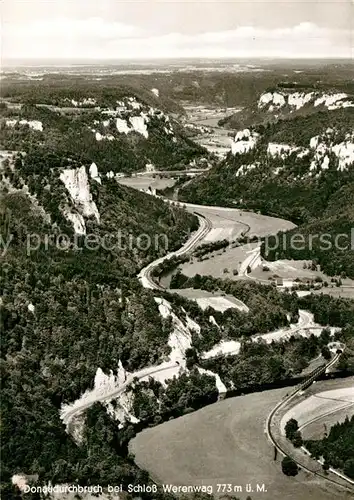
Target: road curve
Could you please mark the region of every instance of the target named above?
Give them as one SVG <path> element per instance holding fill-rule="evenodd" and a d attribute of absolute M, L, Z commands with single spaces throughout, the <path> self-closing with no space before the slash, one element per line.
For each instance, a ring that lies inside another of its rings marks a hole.
<path fill-rule="evenodd" d="M 159 290 L 166 290 L 152 279 L 152 271 L 164 261 L 174 257 L 180 257 L 192 251 L 197 245 L 210 231 L 212 227 L 211 221 L 199 213 L 195 212 L 195 214 L 198 218 L 199 222 L 199 228 L 181 248 L 162 257 L 150 263 L 139 272 L 138 278 L 144 287 Z"/>
<path fill-rule="evenodd" d="M 139 380 L 145 378 L 162 371 L 166 371 L 179 366 L 177 362 L 172 361 L 163 363 L 161 365 L 144 368 L 128 376 L 125 382 L 117 388 L 92 399 L 85 400 L 75 406 L 62 409 L 61 416 L 63 423 L 67 426 L 69 426 L 74 417 L 82 412 L 91 406 L 96 402 L 108 400 L 118 396 L 125 391 L 126 388 L 137 379 Z"/>
<path fill-rule="evenodd" d="M 340 407 L 329 410 L 315 417 L 301 425 L 298 430 L 301 432 L 304 429 L 315 422 L 322 419 L 324 417 L 326 417 L 335 413 L 337 413 L 347 409 L 353 406 L 354 406 L 354 402 L 347 402 L 340 406 Z"/>
<path fill-rule="evenodd" d="M 331 361 L 324 366 L 316 369 L 312 375 L 304 382 L 291 394 L 287 397 L 279 402 L 273 409 L 268 416 L 266 421 L 265 430 L 268 438 L 277 450 L 284 456 L 289 456 L 287 452 L 282 448 L 276 440 L 272 432 L 271 426 L 272 424 L 272 420 L 277 411 L 287 404 L 314 381 L 318 376 L 326 371 L 334 365 L 338 360 L 341 354 L 342 353 L 337 353 Z M 320 473 L 312 470 L 301 463 L 292 457 L 291 458 L 298 466 L 298 467 L 312 474 L 343 488 L 346 488 L 343 484 Z M 352 481 L 347 482 L 352 486 Z M 346 478 L 342 477 L 343 479 L 347 480 Z"/>
<path fill-rule="evenodd" d="M 122 394 L 127 387 L 132 383 L 134 379 L 142 379 L 162 371 L 167 371 L 177 367 L 178 363 L 170 361 L 157 365 L 144 368 L 128 376 L 125 382 L 118 388 L 106 393 L 100 395 L 96 395 L 91 399 L 87 399 L 79 400 L 70 407 L 70 405 L 62 408 L 61 413 L 62 420 L 69 430 L 70 424 L 74 418 L 88 408 L 97 401 L 104 401 L 112 399 Z M 157 290 L 166 290 L 153 280 L 151 274 L 154 268 L 158 266 L 161 262 L 174 256 L 182 256 L 187 253 L 192 251 L 197 245 L 208 233 L 212 227 L 211 221 L 207 218 L 197 212 L 194 212 L 198 219 L 200 224 L 198 229 L 179 250 L 170 253 L 152 262 L 142 269 L 138 275 L 140 281 L 144 287 Z M 196 209 L 205 207 L 197 205 L 191 205 Z M 170 202 L 172 200 L 165 200 Z"/>

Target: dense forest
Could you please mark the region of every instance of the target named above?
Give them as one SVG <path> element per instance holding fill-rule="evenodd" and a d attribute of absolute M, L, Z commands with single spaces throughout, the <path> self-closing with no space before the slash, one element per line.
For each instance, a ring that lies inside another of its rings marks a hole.
<path fill-rule="evenodd" d="M 309 450 L 315 459 L 323 458 L 324 462 L 324 468 L 327 469 L 330 467 L 341 470 L 350 478 L 354 479 L 354 449 L 353 445 L 354 441 L 354 415 L 350 420 L 347 416 L 344 422 L 338 423 L 331 427 L 328 434 L 322 440 L 309 440 L 304 442 L 305 445 Z"/>
<path fill-rule="evenodd" d="M 264 342 L 243 342 L 239 355 L 220 357 L 201 361 L 202 366 L 219 374 L 221 378 L 229 389 L 237 393 L 258 390 L 280 386 L 283 379 L 288 385 L 293 377 L 299 376 L 308 365 L 310 360 L 321 354 L 322 347 L 327 345 L 329 338 L 328 333 L 325 329 L 319 338 L 312 335 L 308 338 L 291 338 L 287 341 L 275 342 L 268 344 Z M 326 364 L 325 357 L 322 364 Z"/>
<path fill-rule="evenodd" d="M 88 485 L 94 478 L 106 484 L 114 473 L 115 482 L 137 481 L 145 477 L 128 457 L 126 446 L 132 431 L 120 431 L 100 405 L 88 411 L 86 428 L 87 440 L 79 448 L 66 431 L 58 415 L 62 402 L 71 402 L 92 386 L 97 366 L 106 371 L 117 368 L 119 359 L 129 371 L 154 364 L 165 358 L 171 349 L 166 345 L 172 323 L 160 315 L 152 292 L 142 288 L 135 276 L 144 264 L 169 250 L 163 246 L 144 249 L 136 245 L 90 248 L 82 241 L 84 235 L 75 239 L 73 228 L 61 209 L 63 204 L 75 208 L 58 176 L 64 167 L 75 168 L 81 163 L 79 159 L 64 160 L 56 153 L 41 154 L 37 152 L 16 157 L 13 169 L 9 164 L 4 169 L 2 182 L 1 215 L 2 259 L 0 317 L 1 321 L 2 391 L 2 482 L 2 498 L 12 498 L 13 490 L 9 480 L 14 473 L 38 474 L 40 482 L 73 481 Z M 124 237 L 148 234 L 154 242 L 155 235 L 165 234 L 172 249 L 181 245 L 198 223 L 196 218 L 155 198 L 119 185 L 114 180 L 104 179 L 101 185 L 90 179 L 90 191 L 100 214 L 100 224 L 93 218 L 85 218 L 87 232 L 92 236 L 114 235 L 119 229 Z M 62 247 L 57 239 L 65 236 L 70 244 Z"/>
<path fill-rule="evenodd" d="M 171 288 L 192 288 L 204 290 L 211 292 L 216 291 L 221 294 L 228 294 L 243 302 L 249 308 L 249 312 L 241 311 L 236 308 L 230 308 L 223 312 L 217 311 L 209 308 L 204 311 L 205 319 L 212 315 L 221 329 L 209 324 L 205 332 L 194 338 L 193 342 L 198 351 L 202 352 L 211 348 L 222 339 L 237 339 L 246 338 L 258 333 L 264 333 L 278 329 L 298 320 L 298 304 L 296 294 L 281 293 L 274 286 L 266 286 L 247 281 L 234 281 L 230 279 L 219 279 L 208 276 L 202 276 L 198 274 L 191 278 L 188 278 L 182 274 L 178 273 L 171 282 Z M 187 304 L 182 305 L 199 324 L 203 324 L 202 317 L 194 315 L 192 307 Z M 176 295 L 173 299 L 174 303 L 182 302 L 182 298 Z"/>
<path fill-rule="evenodd" d="M 170 302 L 181 320 L 190 317 L 200 325 L 200 333 L 192 334 L 192 346 L 186 352 L 187 371 L 164 386 L 152 380 L 134 384 L 133 412 L 141 423 L 119 425 L 100 402 L 85 411 L 82 441 L 78 444 L 66 430 L 60 416 L 61 404 L 73 402 L 93 386 L 98 366 L 106 374 L 117 371 L 119 362 L 130 372 L 165 361 L 171 352 L 168 340 L 173 328 L 172 319 L 160 314 L 153 291 L 142 287 L 136 276 L 147 263 L 181 246 L 199 225 L 196 217 L 159 199 L 120 185 L 105 173 L 131 172 L 145 168 L 147 162 L 166 168 L 188 164 L 191 159 L 204 158 L 206 152 L 183 135 L 177 123 L 171 120 L 175 141 L 163 130 L 167 122 L 165 113 L 180 111 L 165 99 L 160 106 L 165 112 L 151 115 L 148 140 L 138 133 L 117 134 L 113 123 L 107 126 L 115 140 L 97 140 L 91 126 L 103 133 L 100 122 L 102 115 L 92 104 L 85 113 L 61 114 L 55 109 L 36 107 L 37 103 L 64 106 L 72 99 L 96 98 L 103 107 L 113 106 L 126 95 L 126 87 L 102 86 L 101 94 L 92 93 L 93 85 L 87 82 L 77 91 L 63 79 L 59 90 L 53 86 L 53 77 L 48 76 L 42 87 L 26 82 L 17 87 L 5 86 L 4 98 L 25 103 L 21 109 L 1 108 L 2 148 L 19 152 L 1 164 L 0 234 L 1 238 L 0 313 L 2 397 L 2 472 L 1 495 L 5 500 L 19 497 L 10 480 L 17 472 L 29 475 L 41 484 L 73 483 L 83 485 L 102 484 L 152 484 L 148 474 L 136 466 L 128 450 L 128 441 L 142 428 L 189 412 L 215 401 L 219 397 L 214 378 L 198 368 L 209 369 L 220 375 L 229 389 L 249 389 L 286 380 L 300 374 L 312 358 L 321 353 L 329 338 L 326 329 L 319 338 L 293 339 L 277 344 L 250 343 L 248 339 L 251 335 L 270 331 L 297 321 L 299 307 L 312 311 L 318 322 L 344 328 L 339 338 L 348 344 L 341 368 L 349 374 L 354 367 L 353 325 L 353 302 L 322 296 L 311 296 L 300 299 L 294 294 L 278 292 L 274 287 L 196 275 L 193 279 L 178 274 L 172 283 L 176 287 L 189 286 L 209 291 L 218 290 L 245 302 L 251 313 L 231 309 L 221 313 L 210 308 L 204 311 L 194 302 L 164 291 L 158 294 Z M 240 355 L 225 359 L 203 360 L 201 354 L 222 339 L 241 339 Z M 226 79 L 208 93 L 204 87 L 205 99 L 218 100 L 218 94 L 228 88 L 231 101 L 236 103 L 234 81 Z M 131 92 L 145 111 L 158 103 L 146 86 L 142 92 L 135 87 Z M 34 130 L 27 124 L 6 125 L 6 120 L 40 120 L 44 130 Z M 61 177 L 67 170 L 77 184 L 76 195 L 71 195 Z M 327 207 L 333 215 L 336 207 L 332 178 L 325 186 L 335 201 Z M 90 172 L 91 162 L 97 162 L 100 182 Z M 142 234 L 152 243 L 146 247 L 136 244 Z M 309 211 L 317 214 L 322 202 L 315 200 Z M 85 230 L 78 234 L 74 229 L 74 220 L 83 224 Z M 157 500 L 173 500 L 159 491 L 153 496 Z M 244 95 L 255 93 L 244 84 Z M 88 205 L 98 212 L 84 212 Z M 102 245 L 107 237 L 114 245 Z M 39 498 L 36 494 L 25 496 L 30 500 Z M 133 109 L 129 109 L 130 116 L 137 117 Z M 141 494 L 144 500 L 151 498 L 148 494 Z M 210 322 L 211 314 L 218 326 Z M 210 249 L 202 246 L 200 253 Z"/>
<path fill-rule="evenodd" d="M 1 149 L 31 152 L 34 148 L 46 153 L 49 149 L 64 157 L 78 153 L 86 163 L 96 162 L 103 173 L 109 172 L 130 174 L 137 171 L 144 171 L 147 164 L 152 164 L 158 169 L 167 169 L 184 168 L 193 160 L 208 161 L 209 155 L 205 149 L 188 138 L 179 122 L 169 116 L 165 105 L 154 102 L 152 95 L 147 97 L 146 93 L 125 87 L 116 92 L 113 100 L 114 90 L 110 90 L 109 97 L 96 97 L 101 104 L 80 111 L 80 106 L 74 107 L 70 100 L 91 98 L 91 93 L 85 95 L 83 88 L 74 93 L 69 89 L 62 89 L 63 96 L 55 93 L 55 88 L 50 87 L 52 92 L 57 96 L 58 102 L 49 94 L 47 98 L 50 104 L 37 106 L 47 93 L 41 95 L 34 91 L 20 109 L 8 107 L 2 103 L 0 113 Z M 134 119 L 143 120 L 147 128 L 144 134 L 136 130 L 128 133 L 117 128 L 116 117 L 129 124 Z M 33 129 L 27 124 L 19 122 L 35 120 L 42 124 L 42 130 Z M 71 112 L 62 112 L 65 107 L 74 108 Z M 10 126 L 11 121 L 18 121 Z M 116 101 L 120 95 L 122 100 Z M 59 104 L 64 107 L 55 107 Z"/>
<path fill-rule="evenodd" d="M 134 405 L 133 407 L 135 416 L 146 423 L 152 422 L 154 426 L 166 420 L 186 414 L 198 409 L 208 404 L 216 402 L 218 398 L 218 391 L 215 384 L 215 377 L 205 374 L 200 374 L 191 362 L 189 366 L 190 370 L 188 374 L 184 373 L 178 378 L 172 378 L 165 390 L 160 383 L 152 379 L 148 382 L 143 382 L 137 383 L 134 389 Z"/>

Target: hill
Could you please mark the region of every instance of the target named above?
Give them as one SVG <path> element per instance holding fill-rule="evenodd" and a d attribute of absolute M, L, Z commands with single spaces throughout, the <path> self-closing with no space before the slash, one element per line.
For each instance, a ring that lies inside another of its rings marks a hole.
<path fill-rule="evenodd" d="M 227 128 L 238 129 L 258 124 L 264 124 L 273 123 L 283 119 L 290 119 L 307 116 L 321 111 L 354 108 L 354 89 L 351 83 L 333 85 L 316 82 L 310 85 L 303 83 L 279 83 L 273 87 L 269 87 L 240 112 L 235 114 L 220 121 L 219 123 Z"/>
<path fill-rule="evenodd" d="M 202 311 L 195 302 L 143 288 L 135 276 L 147 263 L 179 247 L 197 227 L 197 218 L 159 199 L 119 185 L 116 181 L 117 174 L 136 171 L 155 161 L 155 166 L 170 166 L 198 158 L 200 150 L 183 136 L 168 109 L 156 109 L 154 94 L 134 93 L 132 89 L 111 90 L 105 102 L 95 95 L 72 88 L 58 93 L 48 84 L 43 91 L 43 101 L 39 103 L 41 85 L 34 100 L 23 98 L 23 106 L 4 104 L 1 108 L 3 147 L 0 169 L 1 289 L 0 311 L 2 378 L 2 498 L 14 498 L 13 477 L 24 475 L 42 484 L 75 483 L 83 486 L 95 484 L 152 485 L 149 475 L 136 466 L 126 444 L 142 428 L 191 411 L 216 400 L 219 390 L 225 386 L 217 373 L 226 371 L 219 360 L 204 366 L 198 358 L 202 351 L 222 339 L 236 338 L 285 325 L 298 313 L 299 298 L 256 284 L 213 283 L 209 277 L 198 280 L 219 288 L 227 287 L 248 302 L 253 318 L 235 310 L 223 313 L 209 309 Z M 318 350 L 311 350 L 312 339 L 285 343 L 289 356 L 285 356 L 281 346 L 242 347 L 242 354 L 227 366 L 231 376 L 225 374 L 225 381 L 230 387 L 233 380 L 247 387 L 255 364 L 259 367 L 254 382 L 272 383 L 279 377 L 283 381 L 294 373 L 293 365 L 302 354 L 305 364 Z M 330 155 L 334 166 L 330 169 L 340 189 L 347 187 L 343 176 L 351 173 L 339 151 Z M 329 309 L 334 324 L 352 323 L 352 314 L 338 301 L 331 302 Z M 248 154 L 268 155 L 261 130 L 253 131 L 256 145 Z M 129 389 L 107 401 L 103 398 L 131 377 Z M 324 311 L 322 299 L 311 297 L 309 305 Z M 333 205 L 327 202 L 328 218 L 336 212 L 336 201 L 333 190 Z M 63 415 L 71 412 L 73 417 L 65 428 Z M 46 92 L 60 97 L 58 101 L 47 100 Z M 341 133 L 332 140 L 350 143 Z M 316 173 L 321 173 L 324 160 L 316 162 Z M 160 365 L 172 367 L 167 375 L 160 370 Z M 226 163 L 243 155 L 236 154 L 219 167 L 221 172 Z M 269 153 L 269 164 L 281 160 Z M 88 400 L 77 414 L 74 407 Z M 159 490 L 153 498 L 167 499 Z M 147 369 L 149 374 L 139 378 L 136 374 Z M 147 500 L 152 495 L 143 493 L 140 498 Z M 312 214 L 317 210 L 317 206 L 306 209 Z M 151 375 L 157 366 L 159 373 Z"/>
<path fill-rule="evenodd" d="M 92 387 L 98 367 L 109 372 L 121 362 L 131 371 L 158 362 L 169 354 L 168 338 L 171 331 L 171 323 L 160 315 L 152 292 L 143 289 L 135 276 L 144 263 L 182 244 L 197 222 L 194 217 L 155 198 L 123 186 L 74 159 L 63 158 L 52 152 L 45 155 L 31 153 L 9 158 L 1 173 L 1 300 L 0 307 L 2 354 L 2 497 L 13 498 L 11 478 L 14 474 L 38 475 L 41 484 L 75 481 L 82 485 L 116 483 L 121 481 L 125 484 L 148 481 L 146 475 L 135 466 L 126 449 L 130 431 L 119 431 L 118 426 L 99 403 L 88 412 L 84 443 L 77 445 L 60 420 L 60 409 L 63 402 L 71 402 Z"/>
<path fill-rule="evenodd" d="M 28 152 L 34 147 L 42 147 L 43 151 L 54 150 L 61 155 L 80 154 L 86 162 L 96 162 L 103 173 L 110 172 L 118 174 L 157 169 L 168 170 L 178 168 L 184 169 L 194 160 L 208 165 L 209 154 L 204 148 L 196 144 L 186 136 L 178 120 L 172 116 L 179 107 L 164 99 L 159 100 L 151 91 L 129 87 L 108 88 L 96 86 L 67 88 L 55 84 L 34 86 L 33 83 L 23 88 L 15 85 L 11 92 L 11 98 L 7 98 L 2 102 L 0 124 L 2 149 Z"/>
<path fill-rule="evenodd" d="M 264 255 L 270 259 L 289 257 L 300 259 L 317 258 L 325 271 L 331 274 L 343 274 L 353 277 L 353 248 L 341 249 L 334 244 L 335 236 L 345 233 L 349 242 L 353 218 L 352 206 L 354 182 L 354 111 L 350 108 L 325 111 L 289 120 L 281 120 L 272 124 L 257 126 L 237 132 L 232 146 L 232 150 L 224 161 L 206 174 L 191 182 L 179 191 L 182 202 L 191 200 L 195 203 L 238 207 L 271 215 L 276 215 L 290 220 L 301 226 L 289 233 L 287 243 L 292 234 L 300 233 L 306 236 L 306 243 L 302 249 L 287 244 L 268 251 L 264 250 Z M 333 245 L 320 246 L 319 235 L 330 233 Z M 317 234 L 317 240 L 309 251 L 309 234 Z"/>
<path fill-rule="evenodd" d="M 151 260 L 181 245 L 197 222 L 194 216 L 156 198 L 119 185 L 114 178 L 103 174 L 94 164 L 84 165 L 78 157 L 63 158 L 54 151 L 42 156 L 41 150 L 11 155 L 2 163 L 0 219 L 1 226 L 2 260 L 0 319 L 2 350 L 2 419 L 3 441 L 2 493 L 5 499 L 14 495 L 12 479 L 22 475 L 44 484 L 76 483 L 81 485 L 122 483 L 125 490 L 128 484 L 151 484 L 148 475 L 136 467 L 126 445 L 139 429 L 199 408 L 217 400 L 219 381 L 211 371 L 198 366 L 192 343 L 202 349 L 205 343 L 217 342 L 221 335 L 239 335 L 242 331 L 231 326 L 237 319 L 240 328 L 245 317 L 236 313 L 216 316 L 220 325 L 231 325 L 221 332 L 210 324 L 210 309 L 204 312 L 193 302 L 162 292 L 163 300 L 150 290 L 143 289 L 135 277 L 141 267 Z M 172 363 L 168 384 L 158 377 L 133 383 L 130 391 L 112 401 L 92 404 L 73 424 L 75 432 L 67 433 L 61 417 L 65 409 L 91 394 L 100 395 L 118 385 L 130 375 L 164 363 Z M 288 323 L 287 313 L 297 313 L 296 296 L 287 297 L 272 289 L 245 285 L 243 289 L 255 310 L 272 311 L 269 320 L 262 326 L 261 314 L 246 328 L 248 333 Z M 158 492 L 156 499 L 167 498 Z"/>

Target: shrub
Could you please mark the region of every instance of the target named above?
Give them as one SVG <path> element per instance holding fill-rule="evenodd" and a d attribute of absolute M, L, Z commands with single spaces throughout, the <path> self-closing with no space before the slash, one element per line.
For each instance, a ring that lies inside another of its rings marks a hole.
<path fill-rule="evenodd" d="M 281 463 L 282 467 L 282 471 L 285 475 L 290 476 L 296 476 L 298 473 L 298 467 L 296 463 L 289 457 L 285 456 Z"/>
<path fill-rule="evenodd" d="M 288 439 L 292 440 L 294 438 L 295 434 L 298 430 L 298 421 L 292 418 L 286 423 L 285 428 L 285 432 L 287 439 Z"/>

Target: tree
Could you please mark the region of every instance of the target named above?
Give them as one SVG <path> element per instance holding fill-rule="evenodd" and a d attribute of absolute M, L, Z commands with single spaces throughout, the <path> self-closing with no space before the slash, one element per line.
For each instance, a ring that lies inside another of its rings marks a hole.
<path fill-rule="evenodd" d="M 300 431 L 296 431 L 291 441 L 292 441 L 293 445 L 297 448 L 301 447 L 303 443 L 302 436 Z"/>
<path fill-rule="evenodd" d="M 296 476 L 298 473 L 298 467 L 296 463 L 289 457 L 287 456 L 286 455 L 282 461 L 282 471 L 285 475 L 290 476 Z"/>
<path fill-rule="evenodd" d="M 198 363 L 198 355 L 196 349 L 192 348 L 188 348 L 185 353 L 186 359 L 186 367 L 189 369 L 191 369 L 194 365 Z"/>
<path fill-rule="evenodd" d="M 285 428 L 285 432 L 287 439 L 291 440 L 294 438 L 295 434 L 298 430 L 298 421 L 292 418 L 286 423 Z"/>
<path fill-rule="evenodd" d="M 327 473 L 330 467 L 330 464 L 326 461 L 325 460 L 322 466 L 323 471 L 326 473 Z"/>
<path fill-rule="evenodd" d="M 354 478 L 354 458 L 350 459 L 345 462 L 344 468 L 343 470 L 345 474 L 351 478 Z"/>
<path fill-rule="evenodd" d="M 331 358 L 331 353 L 328 347 L 327 346 L 323 346 L 321 350 L 321 355 L 322 355 L 324 359 L 329 361 Z"/>

